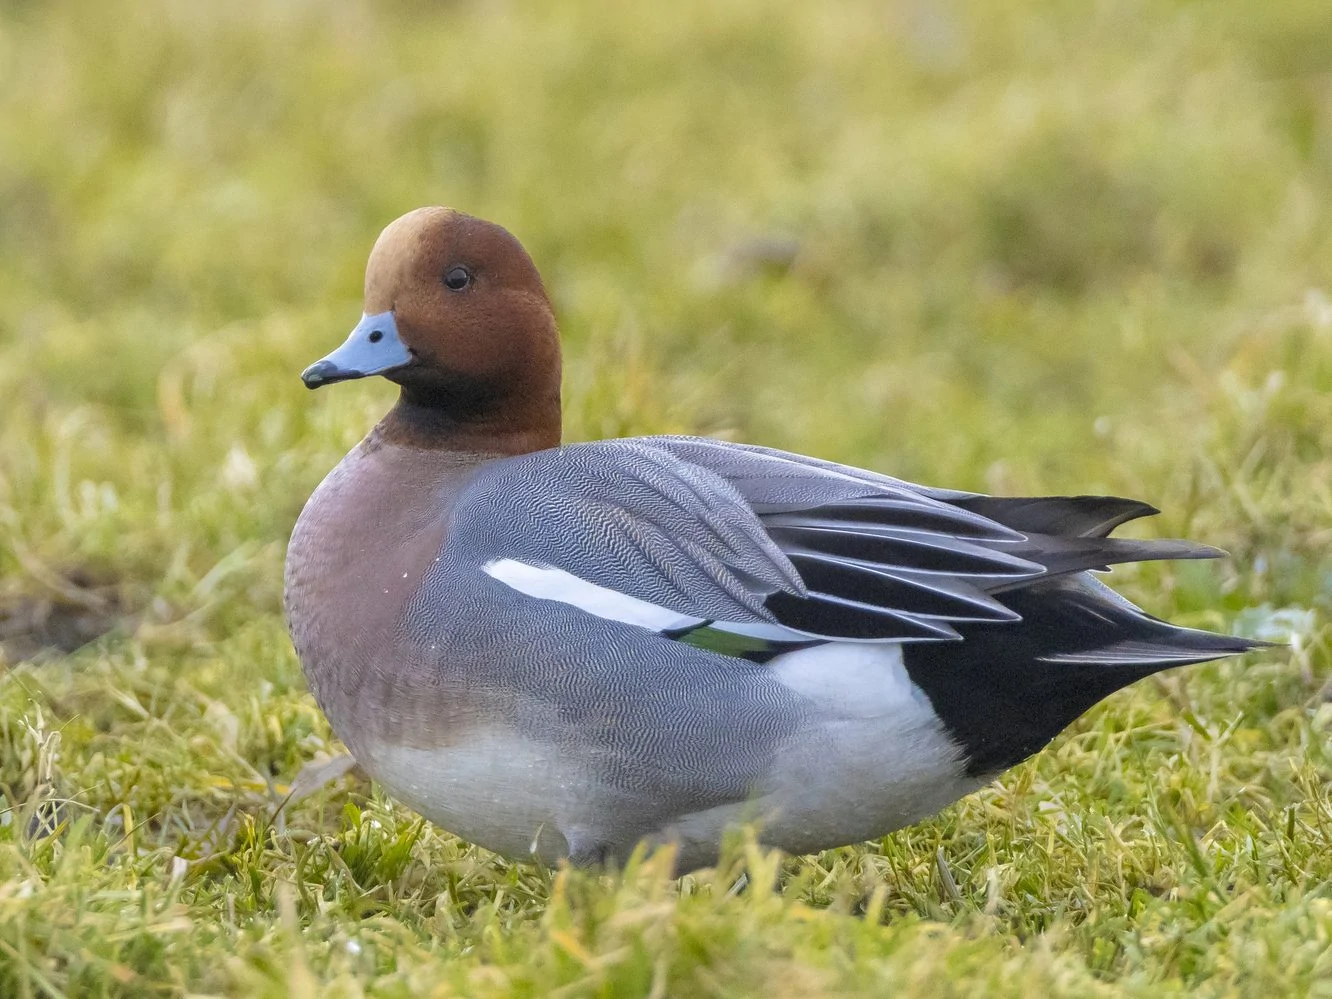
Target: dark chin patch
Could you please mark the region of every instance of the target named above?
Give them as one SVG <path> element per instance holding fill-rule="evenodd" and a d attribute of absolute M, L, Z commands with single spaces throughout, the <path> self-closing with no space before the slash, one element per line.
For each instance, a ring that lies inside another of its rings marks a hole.
<path fill-rule="evenodd" d="M 414 406 L 435 411 L 458 421 L 465 421 L 484 416 L 496 409 L 503 397 L 495 382 L 447 369 L 410 366 L 388 374 L 389 379 L 401 386 L 404 400 Z"/>

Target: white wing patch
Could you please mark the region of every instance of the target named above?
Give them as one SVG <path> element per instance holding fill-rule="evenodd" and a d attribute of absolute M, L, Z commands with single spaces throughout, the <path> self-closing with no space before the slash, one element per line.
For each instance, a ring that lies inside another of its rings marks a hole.
<path fill-rule="evenodd" d="M 530 597 L 564 603 L 599 617 L 659 632 L 693 628 L 705 624 L 705 619 L 685 615 L 583 579 L 561 569 L 531 565 L 515 559 L 501 558 L 485 564 L 483 569 L 489 576 Z M 807 642 L 812 636 L 778 625 L 759 622 L 727 622 L 713 621 L 708 627 L 735 634 L 775 641 Z"/>
<path fill-rule="evenodd" d="M 693 627 L 703 623 L 703 619 L 687 616 L 590 582 L 558 568 L 534 566 L 514 559 L 497 559 L 486 564 L 482 569 L 491 577 L 528 596 L 539 599 L 556 601 L 573 606 L 599 617 L 658 631 Z"/>

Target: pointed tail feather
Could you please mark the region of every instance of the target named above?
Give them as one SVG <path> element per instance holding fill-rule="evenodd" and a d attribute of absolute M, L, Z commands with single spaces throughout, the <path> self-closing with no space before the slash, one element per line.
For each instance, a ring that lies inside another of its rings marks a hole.
<path fill-rule="evenodd" d="M 1157 514 L 1159 510 L 1146 503 L 1130 499 L 1106 496 L 1040 497 L 1000 497 L 980 495 L 951 500 L 952 505 L 989 518 L 1009 528 L 1023 532 L 1069 537 L 1105 537 L 1117 527 L 1132 520 Z"/>
<path fill-rule="evenodd" d="M 1111 565 L 1135 562 L 1165 560 L 1206 559 L 1226 557 L 1225 551 L 1211 546 L 1180 539 L 1152 539 L 1148 540 L 1092 537 L 1066 537 L 1050 535 L 1030 534 L 1027 541 L 1007 548 L 1014 555 L 1043 566 L 1047 572 L 1040 577 L 1001 582 L 988 590 L 992 593 L 1025 588 L 1047 582 L 1052 578 L 1087 571 L 1106 571 Z"/>

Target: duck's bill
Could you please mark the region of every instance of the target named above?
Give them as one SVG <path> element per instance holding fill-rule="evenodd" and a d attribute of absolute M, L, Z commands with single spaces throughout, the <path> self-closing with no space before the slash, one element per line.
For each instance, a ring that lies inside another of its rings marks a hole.
<path fill-rule="evenodd" d="M 307 388 L 314 389 L 325 385 L 389 372 L 407 365 L 412 359 L 411 353 L 400 338 L 392 311 L 364 316 L 341 346 L 306 369 L 300 377 Z"/>

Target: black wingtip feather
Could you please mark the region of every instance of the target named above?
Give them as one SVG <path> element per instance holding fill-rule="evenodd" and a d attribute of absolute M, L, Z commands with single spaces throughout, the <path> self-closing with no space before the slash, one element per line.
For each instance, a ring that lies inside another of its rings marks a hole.
<path fill-rule="evenodd" d="M 811 591 L 807 598 L 797 598 L 785 593 L 772 594 L 767 601 L 767 607 L 782 625 L 820 638 L 854 640 L 955 642 L 959 636 L 957 631 L 946 621 L 901 612 L 830 594 Z"/>

